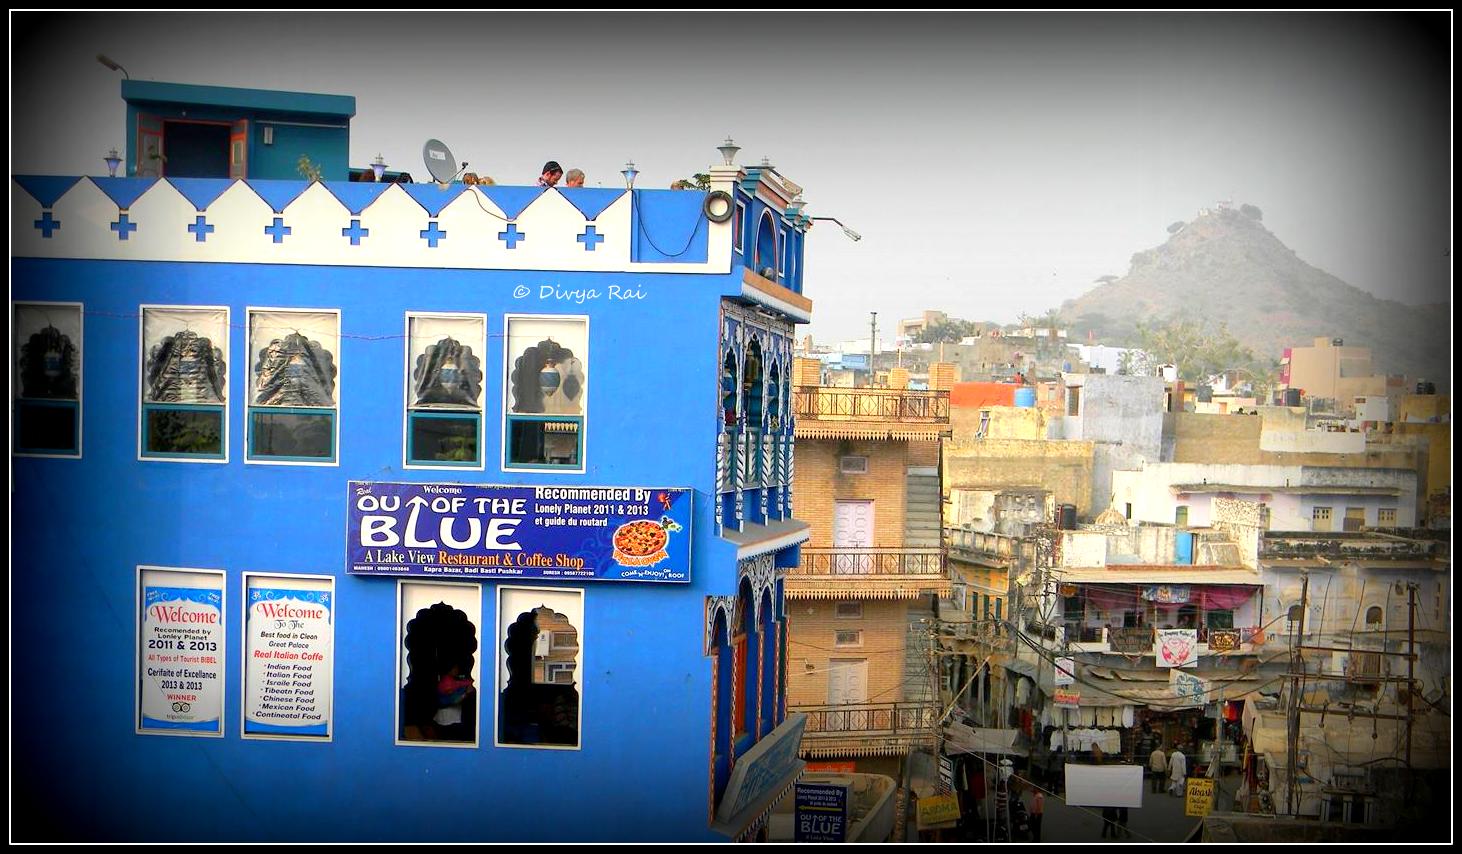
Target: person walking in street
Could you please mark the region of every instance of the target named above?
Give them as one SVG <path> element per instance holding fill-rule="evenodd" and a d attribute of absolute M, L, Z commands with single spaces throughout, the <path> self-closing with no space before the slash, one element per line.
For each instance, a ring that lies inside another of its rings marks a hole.
<path fill-rule="evenodd" d="M 1148 763 L 1151 793 L 1161 793 L 1167 774 L 1168 766 L 1167 757 L 1159 743 L 1150 754 Z"/>
<path fill-rule="evenodd" d="M 1168 758 L 1169 772 L 1170 776 L 1169 793 L 1178 797 L 1183 797 L 1186 777 L 1186 758 L 1180 748 L 1175 747 Z"/>
<path fill-rule="evenodd" d="M 1041 789 L 1035 787 L 1030 808 L 1030 817 L 1031 841 L 1037 843 L 1041 842 L 1041 831 L 1044 809 L 1044 794 Z"/>

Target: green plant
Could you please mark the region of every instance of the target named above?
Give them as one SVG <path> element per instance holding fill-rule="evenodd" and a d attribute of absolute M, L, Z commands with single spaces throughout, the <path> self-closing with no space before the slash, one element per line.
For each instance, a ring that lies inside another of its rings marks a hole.
<path fill-rule="evenodd" d="M 307 154 L 301 154 L 297 163 L 297 170 L 302 177 L 310 181 L 322 181 L 322 172 L 321 167 L 313 162 Z"/>
<path fill-rule="evenodd" d="M 671 185 L 671 189 L 689 189 L 707 191 L 711 190 L 710 181 L 710 175 L 705 173 L 696 173 L 689 179 L 682 179 L 675 182 Z"/>

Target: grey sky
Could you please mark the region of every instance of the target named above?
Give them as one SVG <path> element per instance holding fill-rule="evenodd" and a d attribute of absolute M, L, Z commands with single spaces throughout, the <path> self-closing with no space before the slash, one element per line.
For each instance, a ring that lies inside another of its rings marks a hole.
<path fill-rule="evenodd" d="M 1266 225 L 1304 259 L 1375 295 L 1413 303 L 1451 300 L 1450 20 L 1351 15 L 443 15 L 109 14 L 12 17 L 12 172 L 96 175 L 107 148 L 125 143 L 119 77 L 93 60 L 106 52 L 138 79 L 355 95 L 351 163 L 364 166 L 379 150 L 393 167 L 421 173 L 421 142 L 441 137 L 476 171 L 504 183 L 531 183 L 546 158 L 585 169 L 589 185 L 617 186 L 627 157 L 643 171 L 640 186 L 663 187 L 710 164 L 728 132 L 743 146 L 743 163 L 767 157 L 805 188 L 811 214 L 838 216 L 865 236 L 854 245 L 834 227 L 817 228 L 809 242 L 807 294 L 816 302 L 813 331 L 821 340 L 865 335 L 869 309 L 887 321 L 937 307 L 968 318 L 1008 321 L 1081 294 L 1099 274 L 1125 274 L 1131 254 L 1165 240 L 1165 227 L 1224 197 L 1262 207 Z"/>

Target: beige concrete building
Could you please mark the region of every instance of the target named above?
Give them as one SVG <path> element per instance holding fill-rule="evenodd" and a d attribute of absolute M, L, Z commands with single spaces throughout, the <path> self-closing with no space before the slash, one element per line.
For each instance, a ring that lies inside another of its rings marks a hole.
<path fill-rule="evenodd" d="M 1315 338 L 1313 346 L 1291 348 L 1286 358 L 1281 360 L 1281 388 L 1301 389 L 1305 397 L 1334 400 L 1341 411 L 1352 411 L 1355 398 L 1365 396 L 1385 396 L 1387 392 L 1387 378 L 1373 369 L 1370 348 L 1343 345 L 1343 339 Z"/>
<path fill-rule="evenodd" d="M 940 535 L 940 441 L 949 433 L 948 370 L 931 371 L 931 377 L 945 387 L 922 392 L 903 388 L 837 388 L 815 385 L 816 369 L 797 360 L 794 403 L 797 462 L 793 490 L 794 513 L 810 525 L 811 538 L 801 551 L 801 563 L 787 575 L 789 710 L 808 714 L 802 754 L 811 760 L 853 762 L 858 771 L 897 776 L 909 751 L 934 745 L 936 711 L 930 669 L 929 638 L 935 598 L 950 591 Z"/>

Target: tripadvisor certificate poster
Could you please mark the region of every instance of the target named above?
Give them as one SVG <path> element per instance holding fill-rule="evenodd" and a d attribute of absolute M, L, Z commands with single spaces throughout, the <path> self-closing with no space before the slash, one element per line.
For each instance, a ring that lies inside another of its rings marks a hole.
<path fill-rule="evenodd" d="M 143 569 L 140 593 L 141 606 L 139 641 L 139 731 L 172 734 L 197 734 L 221 736 L 224 681 L 223 573 Z"/>
<path fill-rule="evenodd" d="M 245 685 L 243 727 L 245 736 L 320 739 L 330 738 L 333 661 L 333 580 L 327 578 L 246 575 L 246 618 Z"/>

